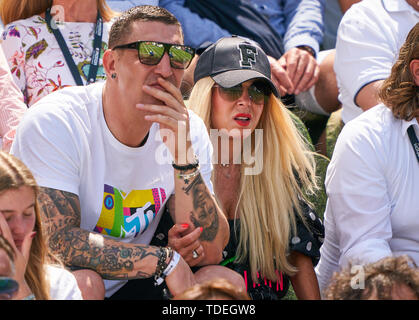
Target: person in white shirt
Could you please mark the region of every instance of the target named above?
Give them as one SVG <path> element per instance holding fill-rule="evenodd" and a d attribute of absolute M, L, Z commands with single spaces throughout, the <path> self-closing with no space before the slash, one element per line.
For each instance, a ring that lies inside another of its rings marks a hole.
<path fill-rule="evenodd" d="M 218 271 L 237 277 L 236 284 L 244 286 L 244 280 L 237 274 L 224 267 L 214 266 L 203 267 L 193 274 L 184 259 L 171 249 L 149 245 L 167 204 L 175 209 L 170 211 L 175 221 L 186 226 L 183 232 L 201 241 L 194 248 L 192 259 L 199 260 L 200 266 L 220 263 L 223 251 L 229 237 L 229 227 L 226 219 L 216 203 L 211 182 L 211 143 L 203 121 L 196 115 L 186 109 L 179 89 L 184 71 L 194 56 L 194 49 L 184 45 L 181 26 L 175 17 L 165 9 L 153 6 L 139 6 L 125 12 L 115 20 L 109 35 L 109 50 L 104 52 L 103 63 L 107 76 L 106 82 L 62 89 L 45 97 L 29 110 L 19 126 L 11 152 L 23 160 L 33 172 L 41 188 L 40 198 L 44 211 L 44 221 L 49 227 L 50 245 L 56 254 L 63 256 L 67 266 L 81 269 L 74 272 L 85 299 L 87 295 L 95 299 L 112 296 L 124 286 L 142 279 L 152 279 L 158 284 L 165 282 L 171 294 L 175 295 L 202 280 L 217 276 Z M 149 294 L 149 288 L 139 284 L 128 298 L 136 300 L 142 293 L 145 299 Z M 211 273 L 204 270 L 213 267 Z M 105 281 L 104 293 L 102 277 Z"/>
<path fill-rule="evenodd" d="M 405 254 L 411 257 L 415 263 L 419 264 L 419 199 L 418 195 L 419 185 L 419 108 L 418 97 L 419 75 L 419 23 L 417 23 L 409 34 L 399 53 L 399 57 L 391 71 L 390 77 L 386 79 L 379 93 L 383 103 L 367 111 L 345 125 L 339 137 L 330 163 L 327 170 L 325 185 L 328 197 L 324 219 L 326 237 L 321 250 L 321 258 L 316 270 L 321 290 L 326 288 L 333 273 L 350 264 L 364 264 L 377 261 L 387 256 Z"/>
<path fill-rule="evenodd" d="M 419 20 L 419 3 L 415 0 L 369 0 L 353 4 L 343 17 L 339 25 L 336 46 L 336 53 L 334 65 L 339 92 L 338 98 L 342 105 L 342 119 L 345 124 L 359 115 L 363 112 L 379 103 L 377 92 L 384 79 L 389 76 L 391 68 L 397 57 L 398 52 L 408 33 Z"/>

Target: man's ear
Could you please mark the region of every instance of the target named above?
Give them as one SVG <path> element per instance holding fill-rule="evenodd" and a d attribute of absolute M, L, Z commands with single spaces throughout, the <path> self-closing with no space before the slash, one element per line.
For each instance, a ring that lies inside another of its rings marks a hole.
<path fill-rule="evenodd" d="M 418 87 L 419 85 L 419 59 L 413 59 L 410 63 L 410 71 L 412 75 L 413 79 L 413 80 Z"/>
<path fill-rule="evenodd" d="M 106 73 L 107 77 L 107 78 L 111 78 L 111 75 L 116 73 L 115 66 L 116 59 L 117 53 L 113 50 L 108 49 L 108 50 L 105 51 L 102 60 L 104 69 Z"/>

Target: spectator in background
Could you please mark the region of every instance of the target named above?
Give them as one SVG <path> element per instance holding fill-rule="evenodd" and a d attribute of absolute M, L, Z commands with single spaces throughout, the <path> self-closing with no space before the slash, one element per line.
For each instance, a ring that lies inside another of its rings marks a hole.
<path fill-rule="evenodd" d="M 342 121 L 347 123 L 368 109 L 379 104 L 378 91 L 384 80 L 390 75 L 391 67 L 396 60 L 400 48 L 409 32 L 419 20 L 419 3 L 415 0 L 371 0 L 369 1 L 362 1 L 353 5 L 345 14 L 339 26 L 336 47 L 336 56 L 334 65 L 339 91 L 339 99 L 342 104 Z"/>
<path fill-rule="evenodd" d="M 23 93 L 27 106 L 29 107 L 51 92 L 73 85 L 84 85 L 96 81 L 104 81 L 105 75 L 102 64 L 102 54 L 107 49 L 108 33 L 115 13 L 109 9 L 104 0 L 24 0 L 20 1 L 4 0 L 0 2 L 0 16 L 5 25 L 2 47 L 12 73 L 14 81 Z M 52 19 L 48 28 L 48 22 L 50 15 Z M 63 41 L 57 42 L 61 35 Z M 54 30 L 57 34 L 50 31 Z"/>
<path fill-rule="evenodd" d="M 27 109 L 26 105 L 25 105 L 22 93 L 16 85 L 13 80 L 9 67 L 2 50 L 0 46 L 0 139 L 1 149 L 6 152 L 9 152 L 12 143 L 14 138 L 16 129 L 23 115 Z"/>
<path fill-rule="evenodd" d="M 418 195 L 419 183 L 419 105 L 418 97 L 419 75 L 419 22 L 409 33 L 388 78 L 384 82 L 379 92 L 382 103 L 367 111 L 345 125 L 338 138 L 331 161 L 328 167 L 325 182 L 328 197 L 324 221 L 326 238 L 321 249 L 321 258 L 316 270 L 321 290 L 327 287 L 332 274 L 340 268 L 344 268 L 349 264 L 364 264 L 374 262 L 388 256 L 406 254 L 412 258 L 415 263 L 419 264 L 419 199 Z"/>
<path fill-rule="evenodd" d="M 60 300 L 83 299 L 74 276 L 62 267 L 53 265 L 56 261 L 49 253 L 43 233 L 43 229 L 37 197 L 39 190 L 34 178 L 26 166 L 18 158 L 0 151 L 0 233 L 10 244 L 13 250 L 15 271 L 13 278 L 19 283 L 19 290 L 13 299 L 33 299 L 42 300 L 55 299 Z"/>
<path fill-rule="evenodd" d="M 166 8 L 176 16 L 183 26 L 185 35 L 185 43 L 196 48 L 200 47 L 206 41 L 213 43 L 222 37 L 231 36 L 232 28 L 234 31 L 240 28 L 233 26 L 234 22 L 228 23 L 228 21 L 222 20 L 222 13 L 214 13 L 215 16 L 219 15 L 219 21 L 209 20 L 206 16 L 210 16 L 211 12 L 206 13 L 202 12 L 202 8 L 209 8 L 209 11 L 213 10 L 217 10 L 221 8 L 235 12 L 236 7 L 240 9 L 249 5 L 268 21 L 277 34 L 279 40 L 283 39 L 282 47 L 284 52 L 276 52 L 267 50 L 263 43 L 259 43 L 267 54 L 271 54 L 273 58 L 278 59 L 286 52 L 299 46 L 308 46 L 307 50 L 312 51 L 313 55 L 317 55 L 323 34 L 323 28 L 322 15 L 324 0 L 306 1 L 283 1 L 283 3 L 276 1 L 237 1 L 226 3 L 226 6 L 218 7 L 215 1 L 207 0 L 188 1 L 186 0 L 160 0 L 159 5 Z M 246 34 L 238 34 L 245 36 L 249 36 Z M 243 26 L 243 32 L 246 26 Z M 247 17 L 239 17 L 245 19 Z"/>
<path fill-rule="evenodd" d="M 351 5 L 362 0 L 325 0 L 324 21 L 324 34 L 322 43 L 320 47 L 324 50 L 334 49 L 336 45 L 336 40 L 338 27 L 344 13 L 349 9 Z"/>
<path fill-rule="evenodd" d="M 323 34 L 323 20 L 324 0 L 296 0 L 276 1 L 259 0 L 248 1 L 244 0 L 230 2 L 224 1 L 196 0 L 192 1 L 178 0 L 160 0 L 160 6 L 164 7 L 174 14 L 182 24 L 185 31 L 185 43 L 196 48 L 202 45 L 206 42 L 213 43 L 222 37 L 234 34 L 245 36 L 258 42 L 269 57 L 272 73 L 272 79 L 282 95 L 296 95 L 296 105 L 300 108 L 316 113 L 326 115 L 340 107 L 337 98 L 337 88 L 333 71 L 333 59 L 325 59 L 326 53 L 319 56 L 319 49 Z M 277 40 L 282 48 L 282 52 L 268 50 L 262 39 L 256 39 L 261 34 L 269 32 L 273 35 L 271 41 Z M 261 16 L 261 21 L 254 26 L 254 30 L 247 30 L 247 24 L 252 23 L 245 14 L 251 11 L 257 17 Z M 261 29 L 260 25 L 265 20 L 267 25 L 265 29 Z M 217 23 L 211 20 L 212 16 L 218 17 Z M 236 13 L 239 9 L 244 11 L 241 15 Z M 238 26 L 230 20 L 236 19 Z M 315 84 L 319 87 L 316 91 Z"/>
<path fill-rule="evenodd" d="M 399 256 L 397 257 L 386 257 L 374 263 L 363 265 L 358 265 L 350 266 L 339 272 L 335 273 L 329 285 L 324 294 L 325 300 L 419 300 L 419 269 L 411 259 L 407 256 Z"/>

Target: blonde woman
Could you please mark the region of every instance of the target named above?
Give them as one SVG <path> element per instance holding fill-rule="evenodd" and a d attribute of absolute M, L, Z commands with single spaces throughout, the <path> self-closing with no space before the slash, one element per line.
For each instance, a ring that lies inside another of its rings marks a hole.
<path fill-rule="evenodd" d="M 24 0 L 20 1 L 8 0 L 1 0 L 0 5 L 0 16 L 5 25 L 2 46 L 15 82 L 23 93 L 28 107 L 49 93 L 73 85 L 85 85 L 92 82 L 105 80 L 105 74 L 102 64 L 102 54 L 107 49 L 108 35 L 111 24 L 111 20 L 116 14 L 106 4 L 105 0 Z"/>
<path fill-rule="evenodd" d="M 72 274 L 59 266 L 51 265 L 58 262 L 49 253 L 43 233 L 40 216 L 40 211 L 37 199 L 38 187 L 32 174 L 20 160 L 4 152 L 0 152 L 0 233 L 11 245 L 14 251 L 15 279 L 19 284 L 19 290 L 13 299 L 33 299 L 42 300 L 55 299 L 59 300 L 82 299 L 76 280 Z"/>
<path fill-rule="evenodd" d="M 203 119 L 212 139 L 214 150 L 214 170 L 212 179 L 216 196 L 230 224 L 230 240 L 225 250 L 225 259 L 223 264 L 241 273 L 245 280 L 248 292 L 252 299 L 279 299 L 287 293 L 290 278 L 298 299 L 319 299 L 319 290 L 313 267 L 319 257 L 320 242 L 318 237 L 323 237 L 323 228 L 317 216 L 303 200 L 304 192 L 315 191 L 313 160 L 304 141 L 300 136 L 285 108 L 278 98 L 278 93 L 270 78 L 270 67 L 266 55 L 256 43 L 237 37 L 223 38 L 208 48 L 199 58 L 194 76 L 196 82 L 188 102 L 189 107 Z M 169 244 L 190 248 L 199 247 L 199 239 L 187 239 L 181 235 L 180 227 L 175 225 L 169 233 Z M 199 265 L 200 258 L 192 250 L 192 259 L 186 249 L 178 249 L 192 265 Z M 238 144 L 242 149 L 234 149 Z"/>

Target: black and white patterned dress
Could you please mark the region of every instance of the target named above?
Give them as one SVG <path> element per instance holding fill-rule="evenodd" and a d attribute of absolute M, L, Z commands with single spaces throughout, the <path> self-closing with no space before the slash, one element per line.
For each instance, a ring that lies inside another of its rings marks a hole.
<path fill-rule="evenodd" d="M 249 296 L 254 300 L 277 300 L 283 298 L 286 294 L 289 288 L 290 281 L 287 275 L 278 270 L 277 272 L 279 280 L 274 282 L 264 278 L 257 272 L 258 279 L 257 283 L 252 281 L 250 266 L 248 262 L 239 264 L 235 262 L 235 256 L 239 241 L 240 226 L 239 220 L 234 226 L 234 220 L 229 220 L 230 232 L 230 239 L 223 253 L 225 259 L 221 264 L 230 268 L 241 274 L 244 278 Z M 320 258 L 320 248 L 323 242 L 324 236 L 324 229 L 322 221 L 314 211 L 306 203 L 301 202 L 303 215 L 308 228 L 304 224 L 300 217 L 296 213 L 296 234 L 291 234 L 289 242 L 289 252 L 297 251 L 311 258 L 314 266 L 317 264 Z"/>

